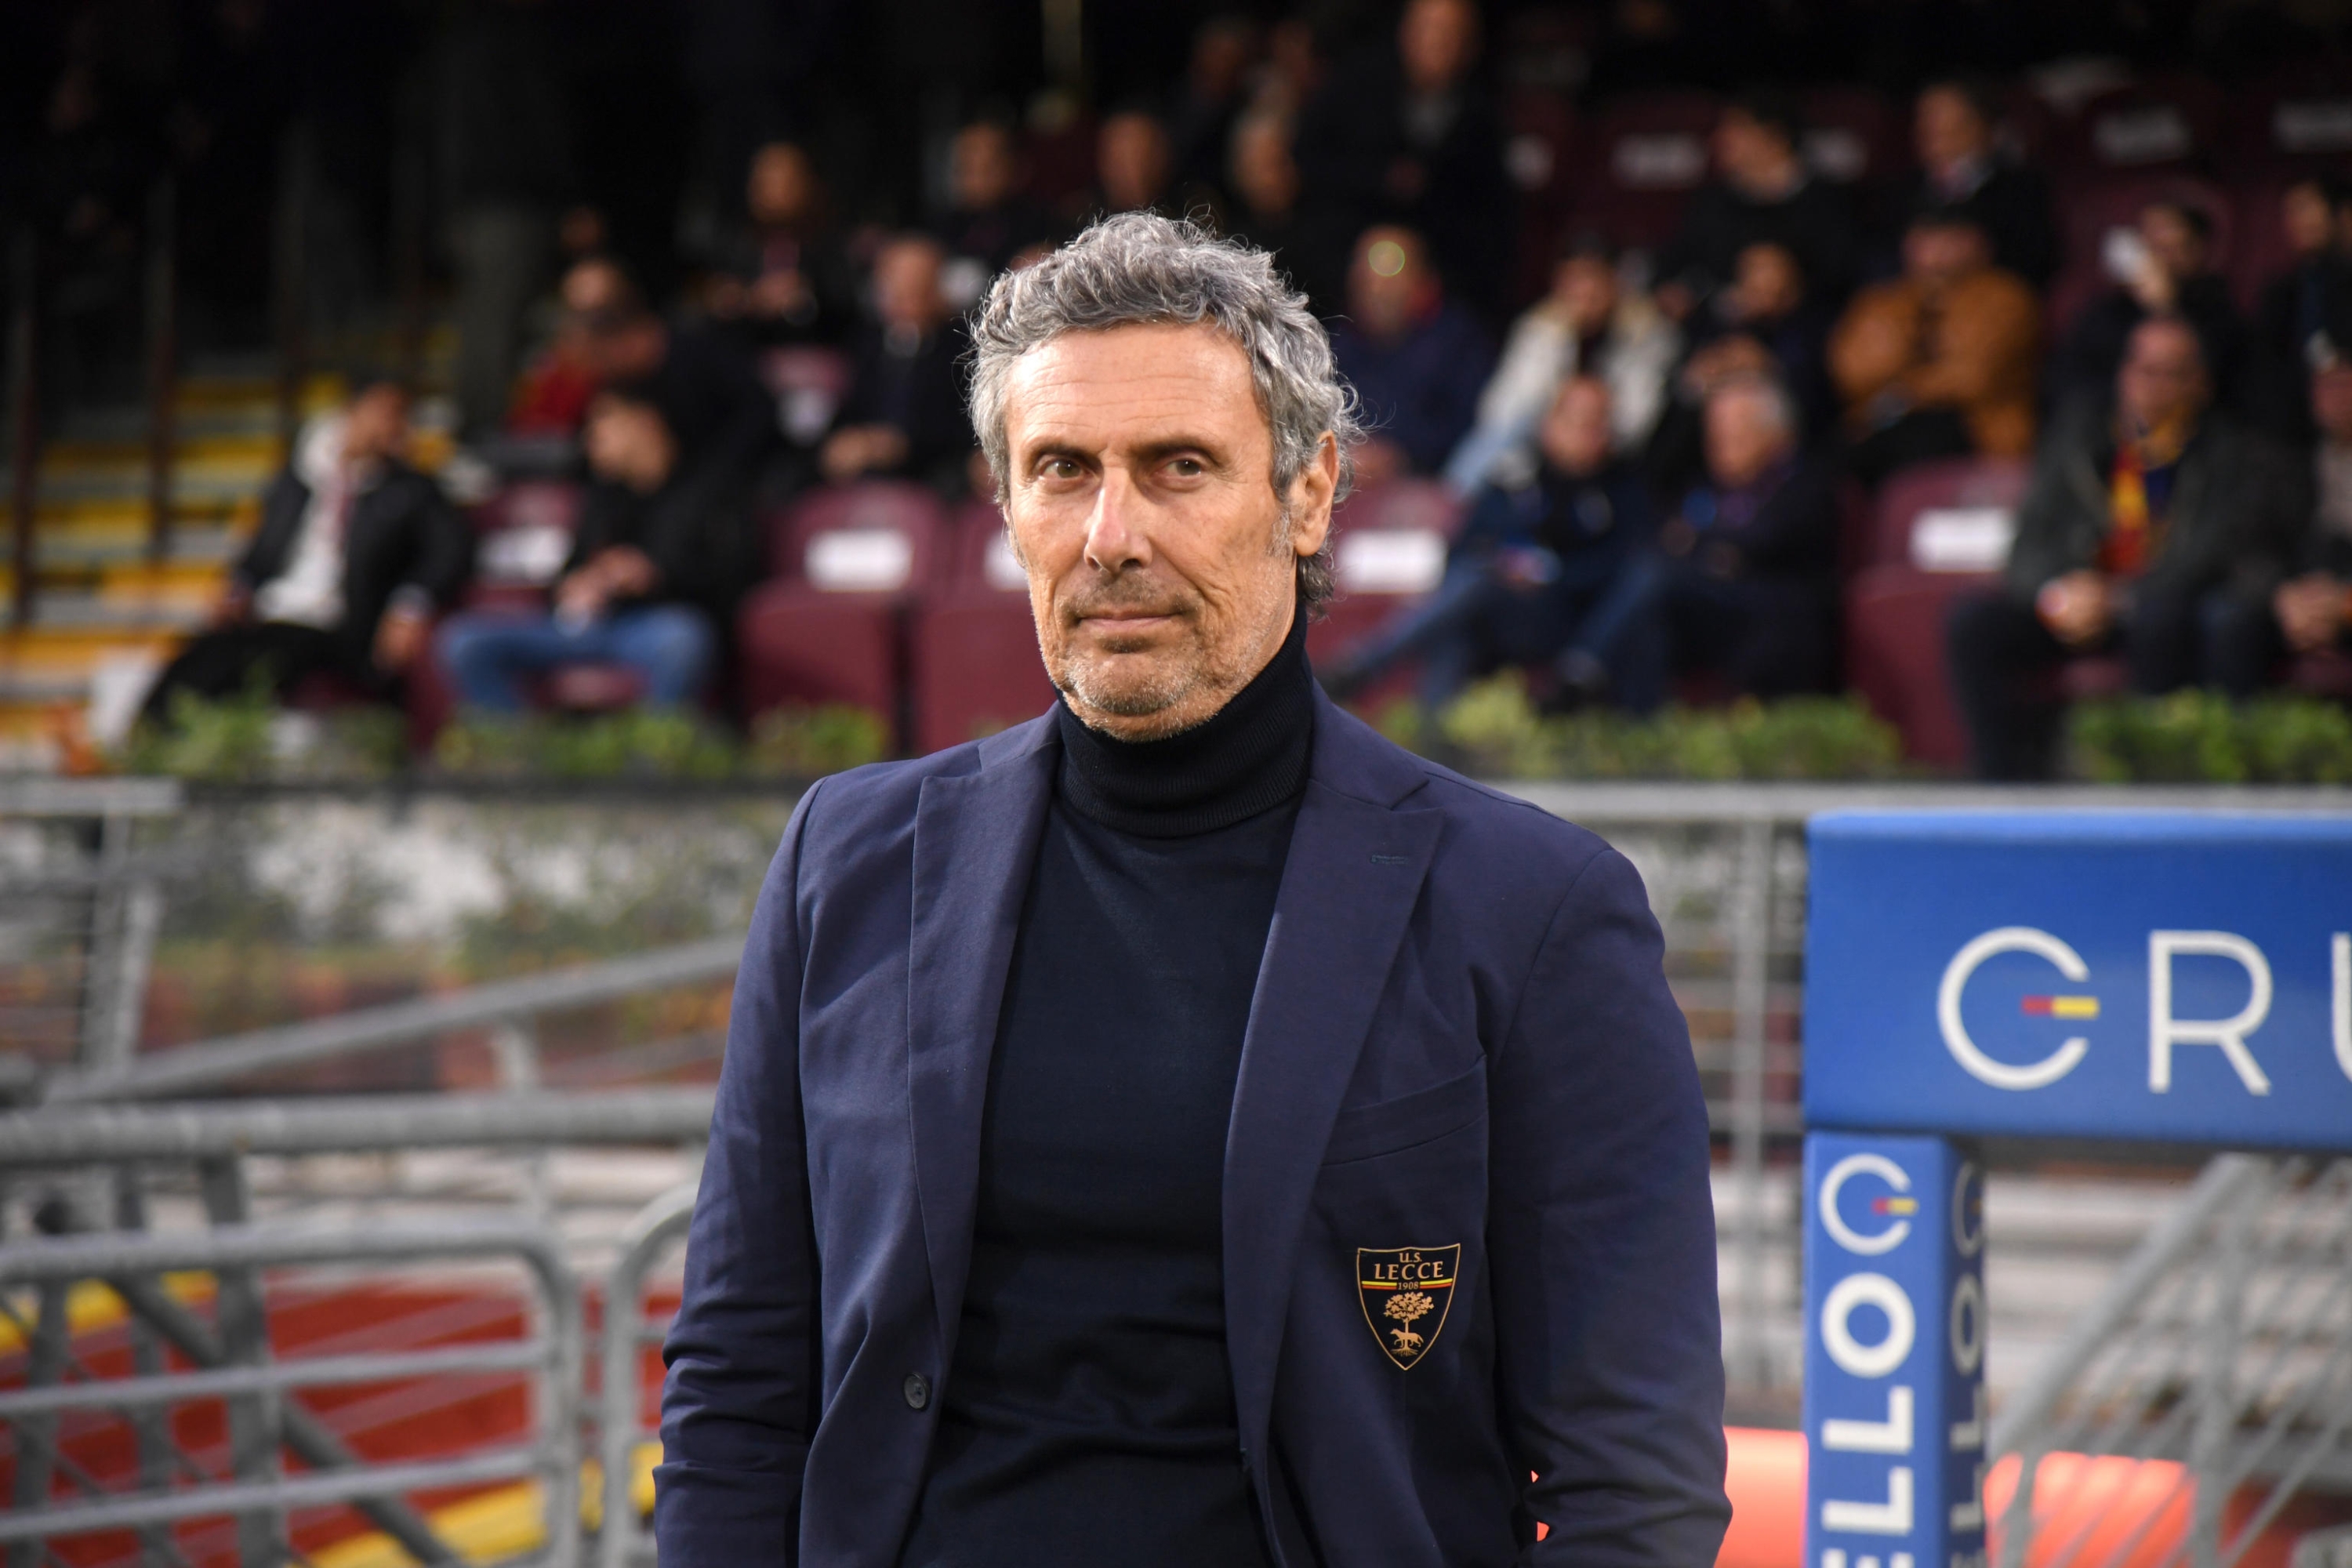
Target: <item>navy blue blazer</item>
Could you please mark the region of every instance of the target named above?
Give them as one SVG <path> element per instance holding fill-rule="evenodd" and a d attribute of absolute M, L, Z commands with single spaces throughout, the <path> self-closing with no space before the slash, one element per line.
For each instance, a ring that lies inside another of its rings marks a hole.
<path fill-rule="evenodd" d="M 1244 1465 L 1284 1568 L 1561 1563 L 1699 1568 L 1714 1562 L 1726 1523 L 1722 1376 L 1706 1115 L 1684 1021 L 1661 974 L 1662 941 L 1635 871 L 1595 836 L 1403 752 L 1319 699 L 1315 745 L 1245 1036 L 1225 1159 L 1223 1242 L 1228 1344 Z M 988 1065 L 1018 920 L 1061 753 L 1051 715 L 975 744 L 824 779 L 801 801 L 761 893 L 740 972 L 665 1388 L 656 1525 L 664 1568 L 891 1568 L 922 1485 L 967 1279 Z M 1426 1283 L 1402 1316 L 1388 1311 L 1397 1274 Z"/>

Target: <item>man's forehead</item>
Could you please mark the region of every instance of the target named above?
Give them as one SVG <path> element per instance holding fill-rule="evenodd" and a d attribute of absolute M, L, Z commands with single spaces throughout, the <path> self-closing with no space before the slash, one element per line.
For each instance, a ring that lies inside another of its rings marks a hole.
<path fill-rule="evenodd" d="M 1022 356 L 1007 376 L 1005 404 L 1007 433 L 1014 444 L 1124 445 L 1194 438 L 1233 443 L 1265 434 L 1244 353 L 1213 326 L 1149 324 L 1091 331 L 1067 331 Z"/>

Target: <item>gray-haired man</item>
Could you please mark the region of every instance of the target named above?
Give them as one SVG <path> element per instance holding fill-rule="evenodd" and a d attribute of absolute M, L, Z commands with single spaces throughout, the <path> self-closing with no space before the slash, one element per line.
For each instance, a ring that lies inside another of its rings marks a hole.
<path fill-rule="evenodd" d="M 1353 423 L 1321 329 L 1262 255 L 1150 215 L 1124 215 L 996 286 L 975 320 L 974 422 L 993 466 L 1060 703 L 1034 722 L 974 745 L 825 780 L 802 802 L 764 889 L 747 948 L 669 1363 L 656 1521 L 665 1568 L 740 1568 L 751 1563 L 937 1565 L 1705 1564 L 1723 1531 L 1721 1394 L 1705 1117 L 1682 1021 L 1660 975 L 1658 934 L 1631 868 L 1591 836 L 1400 752 L 1320 698 L 1302 654 L 1305 616 L 1331 588 L 1324 551 Z"/>

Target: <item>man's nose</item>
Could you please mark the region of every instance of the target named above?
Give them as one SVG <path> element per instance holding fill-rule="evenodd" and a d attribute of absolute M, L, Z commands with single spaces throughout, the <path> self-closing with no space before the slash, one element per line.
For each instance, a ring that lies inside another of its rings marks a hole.
<path fill-rule="evenodd" d="M 1144 511 L 1146 503 L 1125 468 L 1114 466 L 1106 468 L 1087 525 L 1086 557 L 1090 566 L 1114 576 L 1129 568 L 1148 564 L 1152 555 Z"/>

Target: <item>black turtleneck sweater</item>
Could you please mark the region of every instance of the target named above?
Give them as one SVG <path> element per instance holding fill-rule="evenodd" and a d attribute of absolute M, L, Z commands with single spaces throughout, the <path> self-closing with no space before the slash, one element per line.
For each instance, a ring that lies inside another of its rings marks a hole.
<path fill-rule="evenodd" d="M 1222 1168 L 1244 1035 L 1307 766 L 1314 711 L 1302 614 L 1276 658 L 1215 717 L 1184 734 L 1138 744 L 1104 737 L 1059 710 L 1063 761 L 1025 902 L 991 1063 L 971 1270 L 929 1475 L 902 1568 L 1245 1567 L 1270 1563 L 1243 1465 L 1225 1340 L 1222 1258 Z"/>

